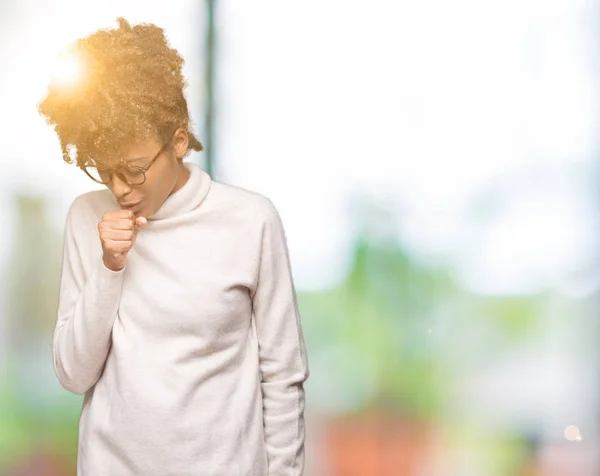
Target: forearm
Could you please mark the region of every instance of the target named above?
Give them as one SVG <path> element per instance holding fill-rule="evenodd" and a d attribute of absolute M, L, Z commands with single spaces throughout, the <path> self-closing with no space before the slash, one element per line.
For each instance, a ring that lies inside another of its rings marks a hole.
<path fill-rule="evenodd" d="M 55 372 L 62 385 L 68 390 L 77 394 L 83 394 L 96 383 L 101 374 L 111 346 L 112 327 L 117 315 L 121 292 L 123 270 L 116 272 L 107 269 L 100 259 L 95 270 L 86 281 L 81 291 L 70 289 L 70 280 L 65 276 L 61 289 L 61 297 L 57 322 L 53 337 L 53 359 Z"/>
<path fill-rule="evenodd" d="M 305 442 L 305 422 L 304 418 L 305 398 L 303 383 L 307 376 L 304 371 L 281 381 L 263 382 L 262 386 L 263 394 L 263 411 L 265 442 L 267 450 L 269 470 L 269 476 L 299 476 L 303 475 L 305 454 L 304 448 Z"/>

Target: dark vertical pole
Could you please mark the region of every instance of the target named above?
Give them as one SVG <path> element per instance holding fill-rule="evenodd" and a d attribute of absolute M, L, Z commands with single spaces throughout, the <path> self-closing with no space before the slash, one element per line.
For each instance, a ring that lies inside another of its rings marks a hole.
<path fill-rule="evenodd" d="M 206 27 L 206 49 L 205 53 L 206 57 L 205 88 L 205 112 L 204 135 L 204 140 L 206 163 L 206 171 L 212 176 L 214 169 L 214 121 L 215 117 L 214 102 L 215 58 L 215 8 L 216 0 L 207 0 L 206 3 L 207 22 Z"/>

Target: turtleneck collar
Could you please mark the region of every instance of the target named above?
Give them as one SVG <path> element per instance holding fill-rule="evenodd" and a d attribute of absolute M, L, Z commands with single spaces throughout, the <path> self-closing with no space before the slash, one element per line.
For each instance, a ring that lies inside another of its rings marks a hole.
<path fill-rule="evenodd" d="M 210 175 L 199 166 L 190 162 L 182 162 L 190 174 L 186 183 L 178 190 L 167 198 L 155 213 L 148 217 L 148 221 L 157 221 L 175 217 L 189 212 L 197 208 L 202 202 L 208 193 L 212 182 Z"/>

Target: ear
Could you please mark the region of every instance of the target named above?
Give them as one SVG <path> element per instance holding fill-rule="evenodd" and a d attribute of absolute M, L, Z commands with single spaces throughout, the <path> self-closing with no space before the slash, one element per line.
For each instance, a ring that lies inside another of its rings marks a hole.
<path fill-rule="evenodd" d="M 188 146 L 189 142 L 187 130 L 184 128 L 179 128 L 175 133 L 173 139 L 173 145 L 177 159 L 182 159 L 186 154 L 188 150 Z"/>

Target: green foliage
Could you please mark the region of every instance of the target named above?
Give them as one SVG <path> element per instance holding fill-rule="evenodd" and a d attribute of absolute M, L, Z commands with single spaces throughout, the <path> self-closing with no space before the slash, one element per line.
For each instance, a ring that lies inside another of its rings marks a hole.
<path fill-rule="evenodd" d="M 428 416 L 436 411 L 443 391 L 443 382 L 436 370 L 436 353 L 427 330 L 432 326 L 435 298 L 451 290 L 451 282 L 443 272 L 434 272 L 417 267 L 396 243 L 375 244 L 360 238 L 356 246 L 354 265 L 346 283 L 326 293 L 300 295 L 299 299 L 307 334 L 316 355 L 321 347 L 335 342 L 340 343 L 365 370 L 362 374 L 358 368 L 349 368 L 346 362 L 339 362 L 337 377 L 342 373 L 353 372 L 364 379 L 364 384 L 372 387 L 355 411 L 386 407 L 390 411 Z"/>
<path fill-rule="evenodd" d="M 529 336 L 536 330 L 538 323 L 538 316 L 543 315 L 543 307 L 545 303 L 543 296 L 537 298 L 533 296 L 490 296 L 485 298 L 477 297 L 472 298 L 473 308 L 473 314 L 481 316 L 493 322 L 494 326 L 501 331 L 505 339 L 513 343 L 516 343 Z"/>
<path fill-rule="evenodd" d="M 6 388 L 0 388 L 0 422 L 3 422 L 0 426 L 0 469 L 7 467 L 20 458 L 25 454 L 32 443 L 32 434 L 30 426 L 25 421 L 23 411 L 16 396 Z"/>
<path fill-rule="evenodd" d="M 81 407 L 81 396 L 77 396 L 64 392 L 59 396 L 52 396 L 43 385 L 39 387 L 39 392 L 33 398 L 25 399 L 19 394 L 18 386 L 13 384 L 17 381 L 17 375 L 20 369 L 13 365 L 5 370 L 5 381 L 10 384 L 0 388 L 0 475 L 6 469 L 29 457 L 33 451 L 41 450 L 50 454 L 61 455 L 72 462 L 75 458 L 77 447 L 78 424 Z"/>
<path fill-rule="evenodd" d="M 377 241 L 360 235 L 355 248 L 353 265 L 346 282 L 326 292 L 300 294 L 299 300 L 311 361 L 322 359 L 328 371 L 329 388 L 339 392 L 339 398 L 346 398 L 344 392 L 354 392 L 352 411 L 360 412 L 375 408 L 425 418 L 435 417 L 441 409 L 454 381 L 444 365 L 447 352 L 454 346 L 458 352 L 469 355 L 469 348 L 461 348 L 469 332 L 480 326 L 492 327 L 495 338 L 515 344 L 535 329 L 543 301 L 530 297 L 485 297 L 472 295 L 462 289 L 453 279 L 449 269 L 432 267 L 418 261 L 395 240 Z M 342 350 L 333 353 L 334 363 L 327 350 L 334 347 Z M 312 368 L 318 379 L 319 369 Z"/>

